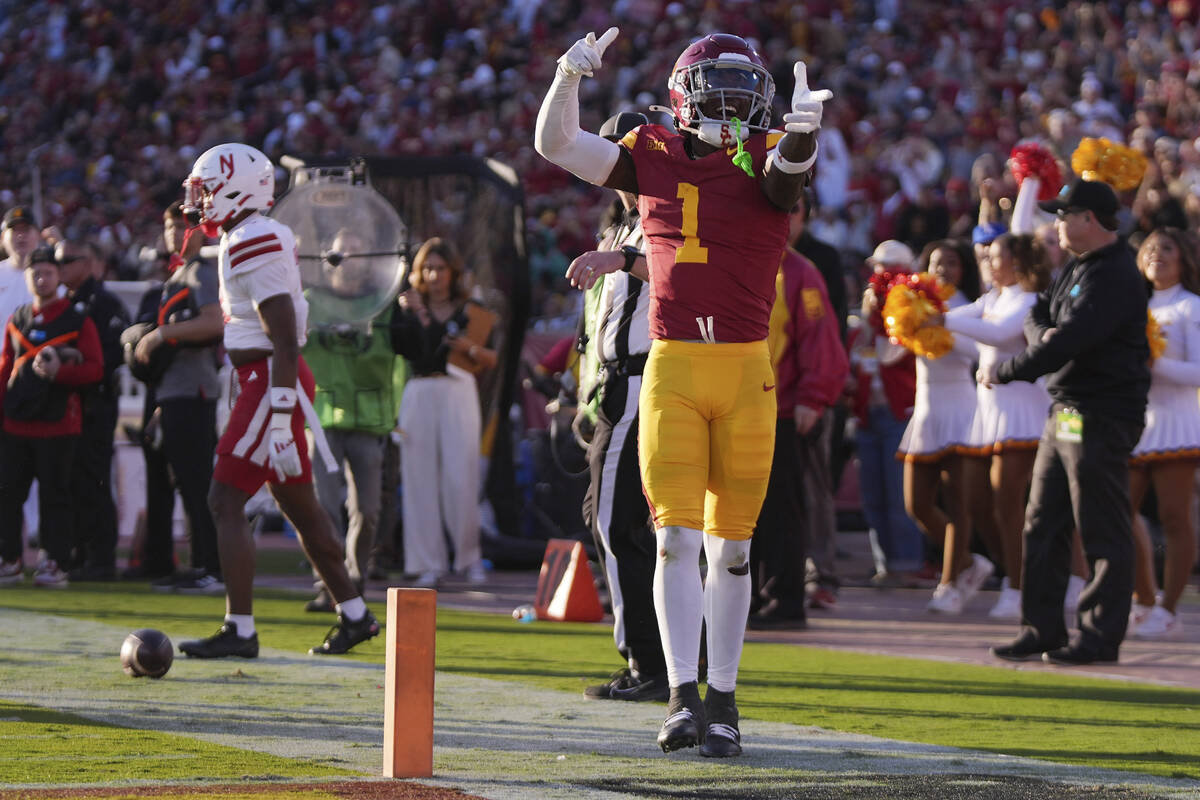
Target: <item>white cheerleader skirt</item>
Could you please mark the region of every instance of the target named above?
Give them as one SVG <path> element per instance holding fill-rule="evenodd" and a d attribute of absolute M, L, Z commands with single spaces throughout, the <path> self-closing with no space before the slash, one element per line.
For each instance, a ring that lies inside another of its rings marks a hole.
<path fill-rule="evenodd" d="M 1052 400 L 1041 383 L 1015 381 L 1007 384 L 996 384 L 989 388 L 977 386 L 975 414 L 965 447 L 960 450 L 964 455 L 985 457 L 1011 450 L 1035 450 L 1045 427 Z"/>
<path fill-rule="evenodd" d="M 974 381 L 959 380 L 933 384 L 917 383 L 913 412 L 899 445 L 897 457 L 906 462 L 934 463 L 946 456 L 957 453 L 967 442 L 975 412 L 976 392 Z"/>
<path fill-rule="evenodd" d="M 1182 386 L 1177 384 L 1156 386 L 1152 385 L 1149 395 L 1144 428 L 1141 438 L 1131 454 L 1131 462 L 1135 464 L 1172 460 L 1200 460 L 1200 401 L 1195 387 Z"/>

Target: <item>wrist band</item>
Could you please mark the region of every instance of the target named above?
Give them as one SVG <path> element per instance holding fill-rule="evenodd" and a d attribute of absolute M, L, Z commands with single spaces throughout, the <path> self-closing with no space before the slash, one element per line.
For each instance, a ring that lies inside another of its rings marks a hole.
<path fill-rule="evenodd" d="M 271 429 L 291 429 L 292 411 L 274 411 L 271 416 L 269 427 Z"/>
<path fill-rule="evenodd" d="M 294 388 L 287 387 L 271 386 L 269 395 L 271 408 L 275 411 L 284 411 L 289 413 L 295 406 L 297 402 L 297 394 Z"/>
<path fill-rule="evenodd" d="M 816 161 L 818 149 L 814 141 L 814 149 L 812 155 L 803 162 L 793 162 L 786 159 L 782 156 L 778 147 L 771 151 L 771 160 L 775 167 L 788 174 L 796 174 L 804 172 L 810 169 Z"/>
<path fill-rule="evenodd" d="M 638 249 L 630 245 L 623 245 L 620 249 L 624 256 L 624 263 L 621 269 L 626 273 L 630 272 L 637 258 L 643 255 Z"/>

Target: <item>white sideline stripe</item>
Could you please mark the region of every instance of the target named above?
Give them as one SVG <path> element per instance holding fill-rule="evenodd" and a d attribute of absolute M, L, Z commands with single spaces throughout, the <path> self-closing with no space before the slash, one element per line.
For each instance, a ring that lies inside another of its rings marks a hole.
<path fill-rule="evenodd" d="M 167 732 L 255 752 L 261 752 L 378 776 L 382 765 L 383 664 L 314 659 L 302 652 L 263 648 L 258 659 L 245 661 L 178 659 L 162 680 L 127 678 L 121 674 L 117 655 L 126 627 L 6 608 L 2 611 L 10 645 L 0 666 L 0 698 L 77 715 L 135 729 Z M 585 702 L 578 694 L 440 671 L 436 673 L 435 776 L 420 783 L 450 787 L 495 800 L 614 798 L 628 795 L 594 790 L 595 780 L 611 778 L 615 758 L 651 762 L 678 785 L 704 786 L 711 776 L 702 760 L 662 756 L 654 742 L 663 718 L 662 703 Z M 1128 786 L 1178 797 L 1195 795 L 1196 782 L 823 730 L 810 726 L 742 719 L 748 745 L 737 765 L 751 780 L 799 780 L 777 775 L 779 769 L 796 770 L 809 782 L 824 774 L 933 775 L 946 773 L 1025 777 L 1083 785 Z M 114 775 L 104 786 L 162 784 L 162 780 L 136 781 Z M 3 789 L 63 788 L 62 784 L 4 784 Z M 176 643 L 188 637 L 170 627 L 164 631 Z M 377 640 L 365 646 L 379 652 L 384 645 Z"/>

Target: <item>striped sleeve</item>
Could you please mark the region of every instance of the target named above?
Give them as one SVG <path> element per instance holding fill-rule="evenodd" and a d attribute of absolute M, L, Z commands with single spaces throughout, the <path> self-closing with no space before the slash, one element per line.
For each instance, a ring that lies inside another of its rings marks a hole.
<path fill-rule="evenodd" d="M 252 268 L 265 256 L 283 252 L 283 244 L 275 233 L 272 232 L 246 239 L 230 246 L 229 253 L 230 267 L 231 271 L 238 271 L 239 267 L 246 269 Z"/>

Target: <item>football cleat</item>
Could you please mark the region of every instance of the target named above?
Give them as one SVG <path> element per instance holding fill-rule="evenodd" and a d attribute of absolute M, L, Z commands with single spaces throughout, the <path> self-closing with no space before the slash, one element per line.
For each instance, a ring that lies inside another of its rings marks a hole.
<path fill-rule="evenodd" d="M 670 689 L 670 700 L 668 706 L 668 714 L 658 734 L 657 741 L 663 752 L 670 752 L 687 747 L 694 747 L 704 741 L 704 706 L 700 700 L 697 683 L 693 681 Z"/>
<path fill-rule="evenodd" d="M 669 687 L 665 674 L 651 677 L 635 676 L 628 667 L 614 673 L 607 683 L 589 686 L 584 691 L 584 698 L 593 700 L 604 699 L 634 701 L 666 701 L 669 696 Z"/>
<path fill-rule="evenodd" d="M 706 732 L 699 750 L 701 756 L 712 758 L 736 757 L 742 754 L 738 725 L 739 715 L 733 692 L 721 692 L 709 686 L 705 700 L 705 711 L 708 721 Z"/>
<path fill-rule="evenodd" d="M 194 658 L 220 658 L 234 656 L 244 658 L 256 658 L 260 649 L 256 632 L 249 637 L 240 637 L 234 624 L 226 621 L 214 635 L 204 639 L 181 642 L 179 648 L 182 653 Z"/>
<path fill-rule="evenodd" d="M 331 655 L 347 653 L 353 647 L 376 636 L 380 633 L 380 625 L 369 609 L 359 621 L 348 621 L 343 614 L 338 614 L 337 623 L 330 629 L 323 643 L 310 649 L 310 654 L 319 655 Z"/>

